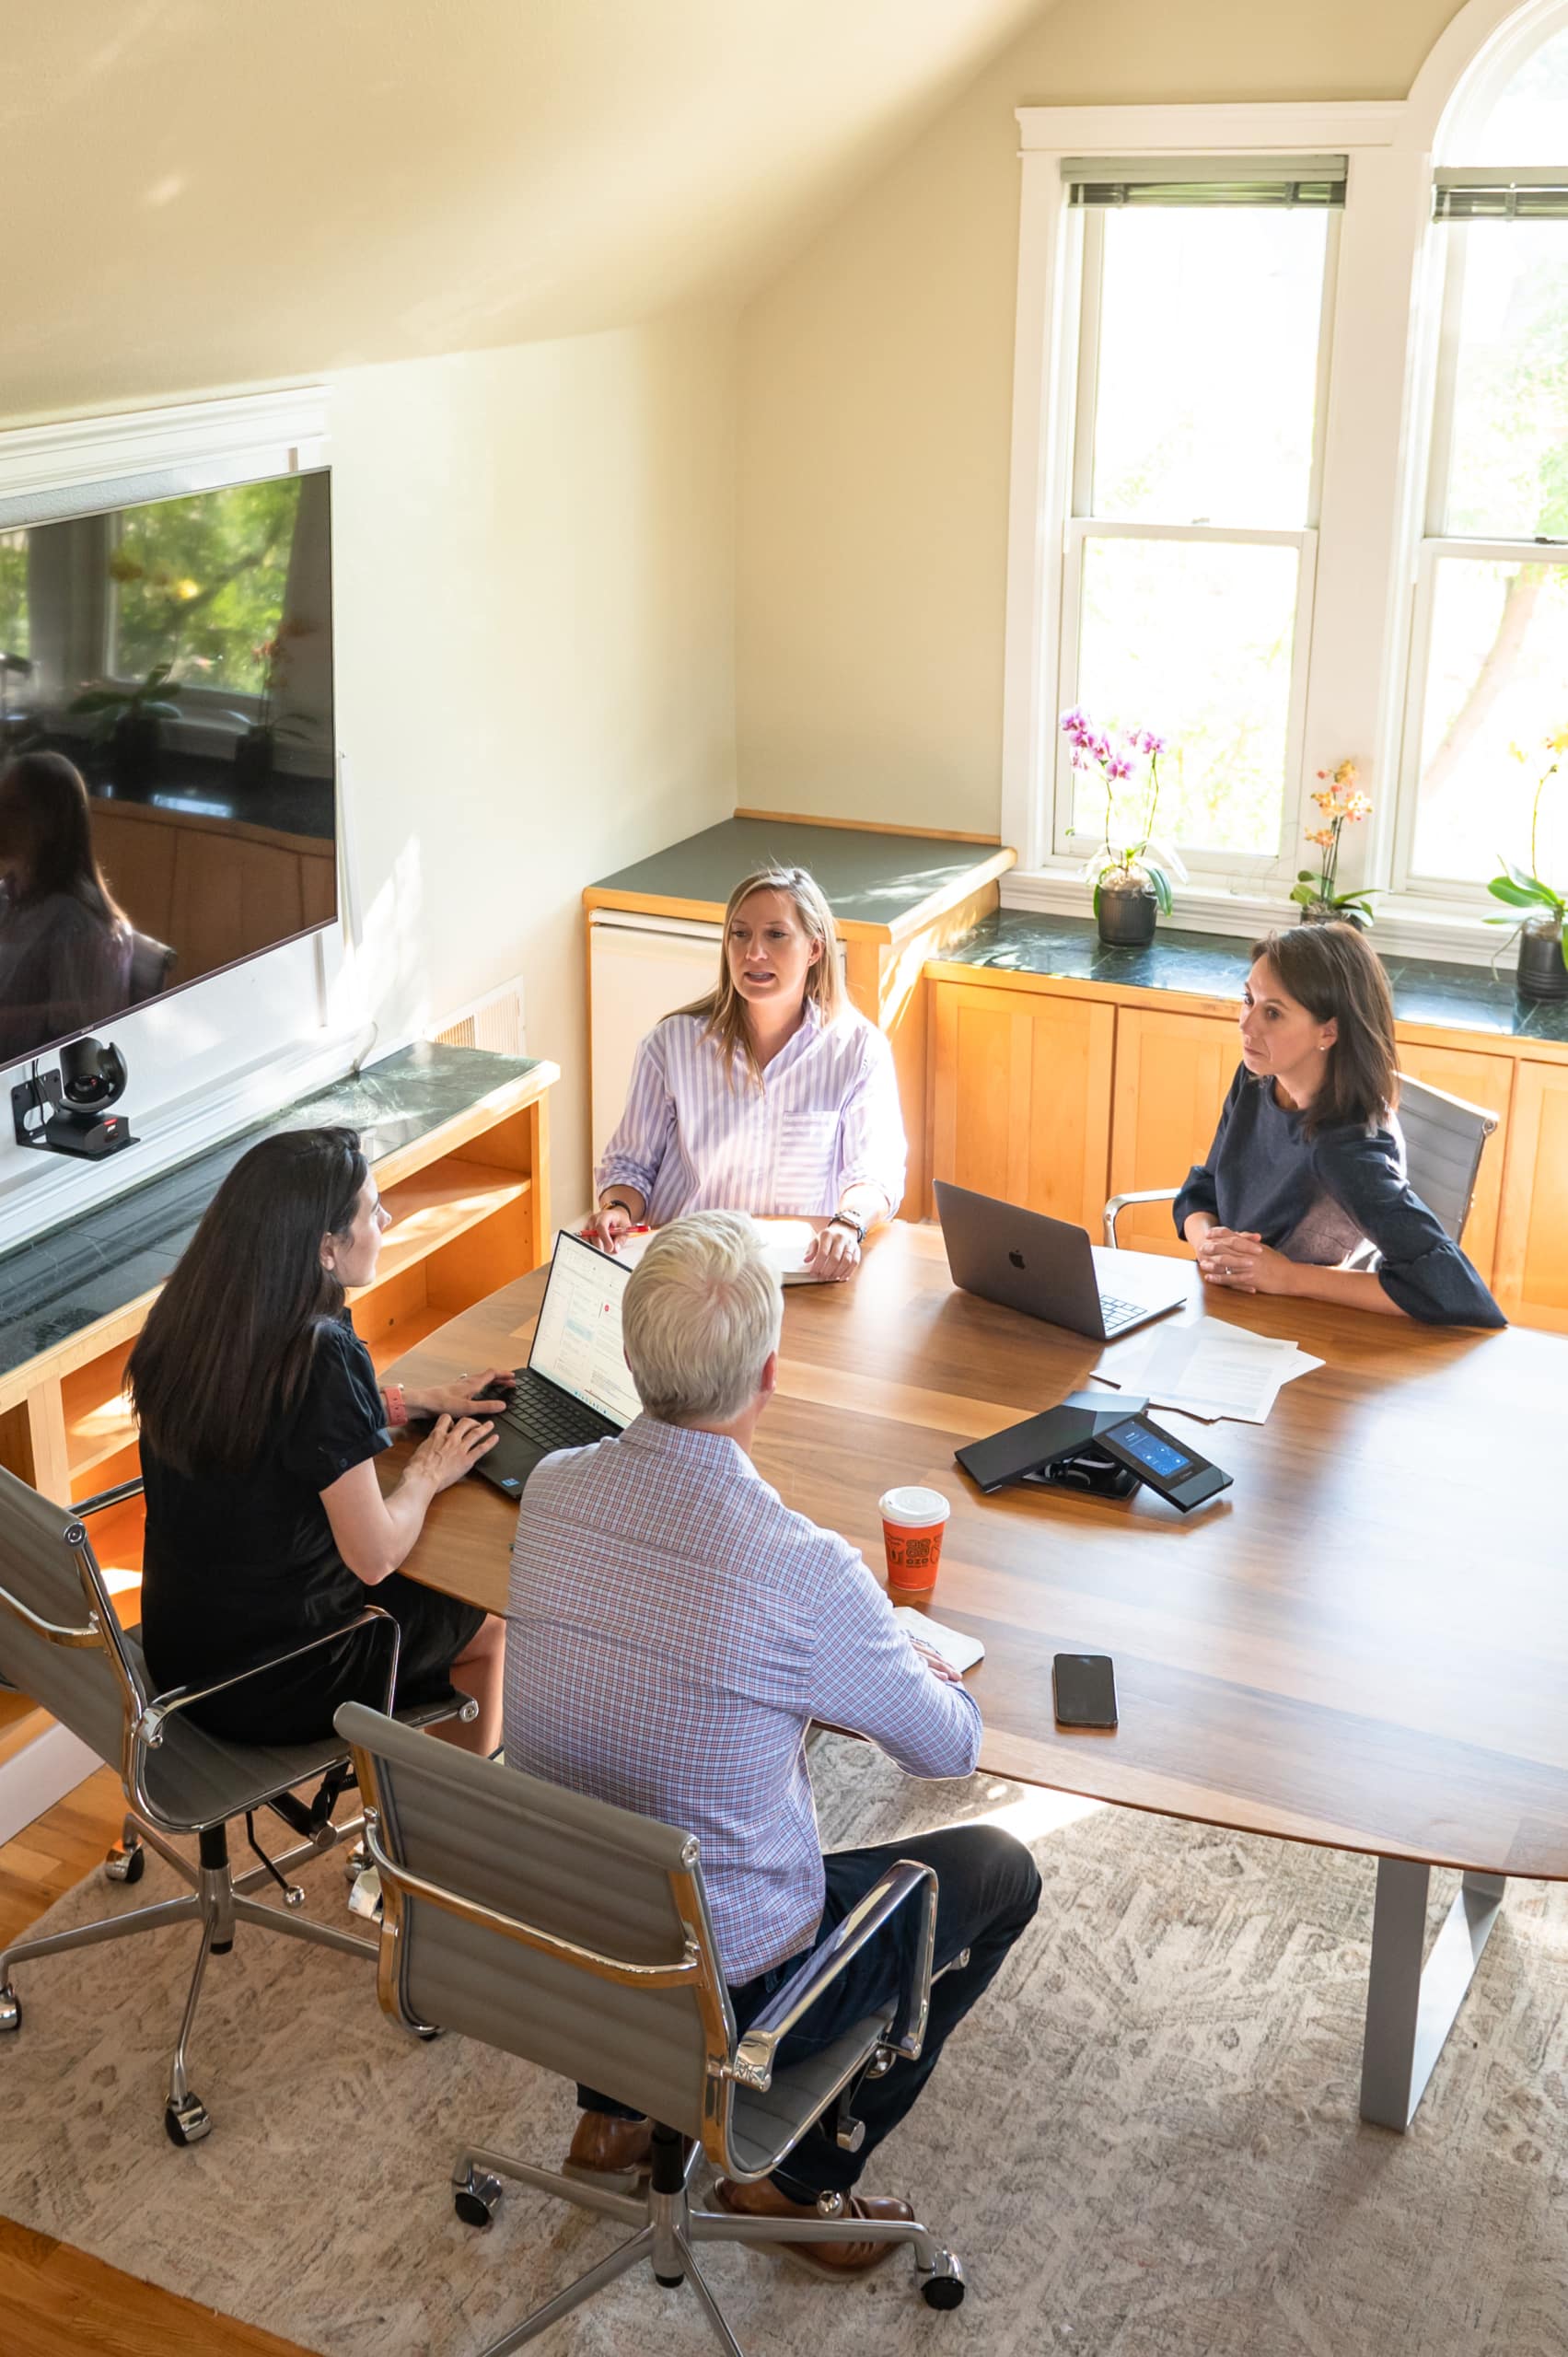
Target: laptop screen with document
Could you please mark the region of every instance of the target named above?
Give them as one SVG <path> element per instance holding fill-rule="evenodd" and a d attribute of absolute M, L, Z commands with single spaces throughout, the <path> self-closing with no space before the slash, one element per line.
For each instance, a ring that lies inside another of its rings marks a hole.
<path fill-rule="evenodd" d="M 622 1428 L 643 1411 L 624 1355 L 621 1329 L 622 1300 L 630 1268 L 563 1231 L 558 1237 L 550 1276 L 529 1355 L 528 1367 Z"/>

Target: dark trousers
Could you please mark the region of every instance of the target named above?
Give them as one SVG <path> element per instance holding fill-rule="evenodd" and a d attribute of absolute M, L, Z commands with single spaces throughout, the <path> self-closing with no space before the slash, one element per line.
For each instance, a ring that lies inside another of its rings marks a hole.
<path fill-rule="evenodd" d="M 812 2201 L 819 2192 L 850 2189 L 876 2148 L 911 2109 L 934 2068 L 948 2036 L 981 1995 L 1038 1908 L 1041 1882 L 1028 1851 L 1007 1833 L 983 1826 L 966 1825 L 881 1846 L 825 1856 L 825 1910 L 811 1947 L 818 1946 L 868 1888 L 900 1858 L 930 1864 L 938 1877 L 938 1899 L 931 2010 L 921 2058 L 912 2063 L 900 2058 L 884 2076 L 863 2081 L 854 2105 L 866 2134 L 858 2153 L 842 2152 L 819 2123 L 809 2131 L 772 2179 L 791 2199 Z M 778 2050 L 780 2067 L 816 2052 L 900 1992 L 919 1914 L 918 1901 L 908 1901 L 833 1983 Z M 738 2028 L 742 2033 L 805 1959 L 803 1954 L 729 1991 Z M 630 2119 L 640 2116 L 592 2090 L 578 2086 L 581 2107 Z M 943 1968 L 967 1948 L 970 1959 L 963 1968 L 945 1973 Z"/>

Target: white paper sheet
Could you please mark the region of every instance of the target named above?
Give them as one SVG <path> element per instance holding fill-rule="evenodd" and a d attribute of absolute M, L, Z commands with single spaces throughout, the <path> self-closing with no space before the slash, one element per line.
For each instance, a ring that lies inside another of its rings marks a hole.
<path fill-rule="evenodd" d="M 912 1637 L 943 1658 L 949 1666 L 961 1673 L 984 1658 L 985 1647 L 981 1640 L 933 1620 L 913 1606 L 895 1607 L 894 1617 Z"/>
<path fill-rule="evenodd" d="M 1301 1351 L 1295 1341 L 1259 1336 L 1219 1320 L 1203 1318 L 1192 1323 L 1156 1329 L 1120 1349 L 1109 1364 L 1097 1370 L 1098 1378 L 1147 1397 L 1151 1403 L 1211 1422 L 1224 1418 L 1261 1423 L 1267 1420 L 1281 1385 L 1323 1364 Z"/>

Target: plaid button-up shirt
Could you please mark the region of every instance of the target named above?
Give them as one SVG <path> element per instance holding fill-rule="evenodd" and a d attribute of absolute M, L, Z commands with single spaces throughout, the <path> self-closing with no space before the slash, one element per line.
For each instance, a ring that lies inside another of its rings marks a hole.
<path fill-rule="evenodd" d="M 865 1735 L 912 1775 L 947 1779 L 973 1771 L 982 1733 L 979 1708 L 964 1688 L 938 1680 L 909 1643 L 877 1583 L 852 1546 L 787 1508 L 734 1440 L 641 1417 L 621 1435 L 544 1459 L 526 1489 L 512 1558 L 505 1673 L 505 1753 L 509 1765 L 696 1834 L 726 1979 L 737 1986 L 802 1951 L 815 1934 L 825 1898 L 820 1847 L 803 1744 L 815 1718 Z"/>

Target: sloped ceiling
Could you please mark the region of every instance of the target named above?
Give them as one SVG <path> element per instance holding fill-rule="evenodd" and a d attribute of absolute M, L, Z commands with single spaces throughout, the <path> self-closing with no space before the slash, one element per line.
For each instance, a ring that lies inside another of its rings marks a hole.
<path fill-rule="evenodd" d="M 0 412 L 15 419 L 622 324 L 675 304 L 744 295 L 1051 0 L 14 0 L 0 47 Z"/>

